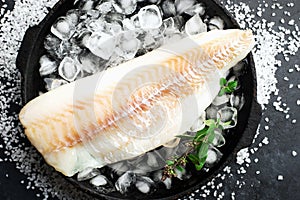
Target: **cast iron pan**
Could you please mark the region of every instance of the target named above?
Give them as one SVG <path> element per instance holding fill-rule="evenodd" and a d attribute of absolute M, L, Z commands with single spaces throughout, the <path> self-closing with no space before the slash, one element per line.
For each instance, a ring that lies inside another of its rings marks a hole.
<path fill-rule="evenodd" d="M 233 162 L 238 150 L 251 144 L 252 140 L 261 117 L 261 112 L 260 107 L 256 101 L 256 82 L 254 62 L 251 53 L 246 57 L 247 65 L 246 73 L 239 77 L 241 85 L 240 89 L 244 95 L 246 101 L 243 109 L 239 112 L 237 125 L 226 138 L 226 145 L 221 149 L 223 156 L 219 163 L 211 169 L 208 173 L 200 172 L 191 172 L 195 175 L 185 181 L 174 181 L 170 190 L 167 190 L 162 187 L 155 192 L 148 195 L 141 194 L 137 191 L 131 193 L 125 196 L 117 192 L 107 194 L 100 191 L 88 183 L 77 181 L 76 177 L 66 178 L 81 189 L 99 198 L 116 199 L 175 199 L 181 196 L 189 193 L 195 190 L 219 173 L 226 164 Z M 17 65 L 21 72 L 22 76 L 22 88 L 23 104 L 38 96 L 39 91 L 44 91 L 44 83 L 39 74 L 39 59 L 45 52 L 43 45 L 45 37 L 50 31 L 50 27 L 59 16 L 63 16 L 68 10 L 75 7 L 74 0 L 61 0 L 52 9 L 39 25 L 29 28 L 26 32 L 17 57 Z M 204 1 L 206 8 L 206 15 L 211 16 L 219 15 L 225 22 L 225 29 L 234 28 L 239 28 L 238 24 L 233 18 L 219 3 L 213 0 Z"/>

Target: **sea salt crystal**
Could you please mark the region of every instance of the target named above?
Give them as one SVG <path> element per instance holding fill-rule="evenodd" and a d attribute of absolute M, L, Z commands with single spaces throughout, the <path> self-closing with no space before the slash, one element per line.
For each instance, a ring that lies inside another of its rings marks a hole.
<path fill-rule="evenodd" d="M 269 118 L 267 117 L 266 116 L 265 120 L 268 124 L 269 121 Z"/>
<path fill-rule="evenodd" d="M 259 175 L 260 173 L 259 169 L 257 172 L 256 170 L 256 174 Z"/>
<path fill-rule="evenodd" d="M 295 20 L 293 19 L 289 21 L 288 24 L 290 25 L 294 25 L 295 24 Z"/>
<path fill-rule="evenodd" d="M 242 165 L 249 156 L 250 155 L 249 153 L 249 149 L 247 148 L 243 148 L 245 149 L 241 149 L 237 154 L 236 160 L 237 164 Z"/>
<path fill-rule="evenodd" d="M 292 120 L 292 124 L 294 124 L 298 121 L 295 119 L 294 119 Z"/>
<path fill-rule="evenodd" d="M 266 145 L 269 144 L 269 140 L 266 136 L 262 141 L 262 143 Z"/>
<path fill-rule="evenodd" d="M 297 156 L 297 152 L 296 151 L 292 151 L 292 156 L 295 157 Z"/>
<path fill-rule="evenodd" d="M 277 179 L 278 181 L 282 181 L 283 179 L 283 175 L 278 175 Z"/>
<path fill-rule="evenodd" d="M 282 78 L 286 81 L 289 81 L 289 78 L 287 77 Z"/>

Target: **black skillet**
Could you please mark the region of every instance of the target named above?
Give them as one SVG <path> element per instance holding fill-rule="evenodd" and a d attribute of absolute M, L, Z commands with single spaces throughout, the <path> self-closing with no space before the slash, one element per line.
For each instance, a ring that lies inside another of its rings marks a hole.
<path fill-rule="evenodd" d="M 175 199 L 179 197 L 190 193 L 200 187 L 206 182 L 213 178 L 216 174 L 221 172 L 222 168 L 229 163 L 234 162 L 237 151 L 251 143 L 261 116 L 261 111 L 259 106 L 256 101 L 256 82 L 254 62 L 251 54 L 249 54 L 246 59 L 247 66 L 246 73 L 239 77 L 241 85 L 241 90 L 245 97 L 246 102 L 243 108 L 238 115 L 238 121 L 237 125 L 226 138 L 226 145 L 221 149 L 223 156 L 219 163 L 211 169 L 208 173 L 200 172 L 201 173 L 193 172 L 195 174 L 189 180 L 183 181 L 174 181 L 171 189 L 167 190 L 162 187 L 158 188 L 156 192 L 147 195 L 134 191 L 125 196 L 117 192 L 107 193 L 98 190 L 90 184 L 85 182 L 78 182 L 76 177 L 67 178 L 70 182 L 74 184 L 84 191 L 88 192 L 92 195 L 99 198 L 116 199 Z M 39 91 L 43 91 L 45 86 L 43 81 L 39 74 L 39 58 L 46 53 L 43 44 L 45 37 L 50 31 L 50 27 L 59 16 L 63 16 L 67 11 L 75 7 L 74 0 L 61 0 L 52 8 L 48 14 L 39 25 L 32 27 L 27 30 L 21 45 L 17 58 L 17 66 L 20 70 L 22 75 L 22 95 L 24 104 L 28 102 L 32 99 L 38 96 Z M 225 28 L 239 28 L 238 24 L 222 5 L 215 0 L 202 1 L 206 4 L 206 14 L 209 16 L 220 16 L 225 22 Z"/>

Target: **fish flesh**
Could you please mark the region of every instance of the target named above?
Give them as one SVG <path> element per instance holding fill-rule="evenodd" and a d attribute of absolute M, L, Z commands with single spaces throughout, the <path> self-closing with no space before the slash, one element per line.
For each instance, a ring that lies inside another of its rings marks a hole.
<path fill-rule="evenodd" d="M 25 129 L 25 134 L 31 142 L 43 156 L 47 163 L 66 176 L 71 176 L 89 167 L 98 168 L 123 160 L 133 158 L 167 143 L 175 137 L 188 131 L 197 119 L 210 104 L 217 95 L 220 88 L 219 81 L 221 77 L 225 77 L 229 69 L 246 57 L 254 45 L 254 37 L 250 30 L 229 29 L 231 30 L 216 30 L 188 37 L 171 44 L 166 45 L 120 65 L 62 86 L 46 93 L 32 100 L 24 106 L 19 115 L 20 120 Z"/>

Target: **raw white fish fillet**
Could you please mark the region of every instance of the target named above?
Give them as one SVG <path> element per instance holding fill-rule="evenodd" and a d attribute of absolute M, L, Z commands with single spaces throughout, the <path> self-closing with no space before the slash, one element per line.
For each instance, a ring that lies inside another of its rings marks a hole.
<path fill-rule="evenodd" d="M 88 167 L 101 167 L 118 161 L 135 157 L 164 144 L 172 140 L 177 135 L 182 134 L 188 130 L 202 113 L 211 103 L 220 89 L 219 82 L 220 78 L 226 76 L 227 71 L 250 52 L 254 44 L 254 39 L 251 30 L 242 30 L 233 29 L 222 31 L 216 30 L 183 39 L 173 44 L 167 45 L 118 66 L 60 87 L 44 94 L 30 101 L 21 111 L 20 120 L 25 128 L 25 132 L 30 141 L 44 157 L 48 164 L 68 177 Z"/>

